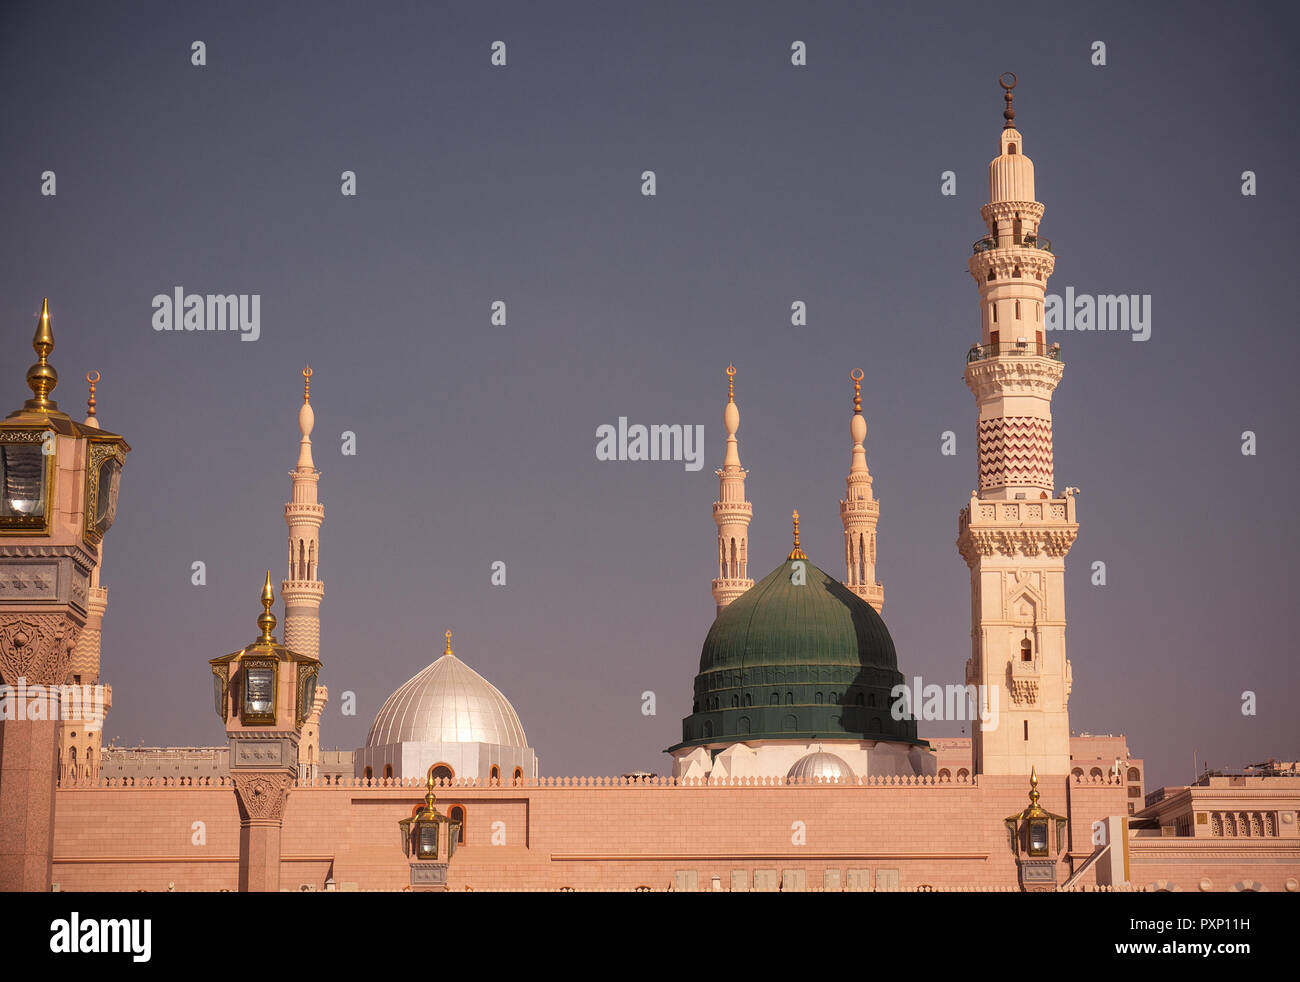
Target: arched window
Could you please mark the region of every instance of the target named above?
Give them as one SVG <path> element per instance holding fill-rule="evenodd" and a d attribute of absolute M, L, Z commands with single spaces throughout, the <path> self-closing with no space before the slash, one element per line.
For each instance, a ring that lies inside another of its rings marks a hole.
<path fill-rule="evenodd" d="M 957 780 L 962 781 L 968 780 L 969 776 L 969 770 L 963 767 L 958 770 L 957 775 Z"/>
<path fill-rule="evenodd" d="M 1021 317 L 1021 305 L 1020 300 L 1015 300 L 1015 316 L 1018 321 Z M 1019 275 L 1019 269 L 1017 266 L 1016 275 Z"/>
<path fill-rule="evenodd" d="M 1077 767 L 1072 769 L 1071 774 L 1073 776 L 1076 778 L 1081 778 L 1083 775 L 1083 770 Z"/>
<path fill-rule="evenodd" d="M 734 536 L 730 541 L 730 567 L 729 578 L 736 578 L 738 575 L 738 567 L 736 549 L 736 542 Z"/>
<path fill-rule="evenodd" d="M 437 763 L 432 770 L 432 775 L 435 780 L 441 779 L 449 781 L 454 780 L 454 770 L 448 765 L 444 763 Z"/>
<path fill-rule="evenodd" d="M 773 706 L 779 705 L 779 693 L 773 691 L 769 699 L 769 704 Z"/>
<path fill-rule="evenodd" d="M 787 691 L 785 700 L 787 705 L 792 705 L 794 701 L 792 692 Z"/>
<path fill-rule="evenodd" d="M 1017 154 L 1017 145 L 1014 143 L 1010 143 L 1008 146 L 1008 154 L 1013 155 Z"/>
<path fill-rule="evenodd" d="M 317 565 L 316 554 L 316 543 L 312 542 L 309 547 L 308 562 L 308 579 L 316 579 L 316 569 Z"/>
<path fill-rule="evenodd" d="M 1033 657 L 1033 646 L 1030 640 L 1027 638 L 1022 641 L 1020 646 L 1021 650 L 1021 658 L 1022 662 L 1032 661 Z"/>
<path fill-rule="evenodd" d="M 391 764 L 386 764 L 384 770 L 384 778 L 389 779 L 393 778 L 393 769 Z"/>
<path fill-rule="evenodd" d="M 368 780 L 373 778 L 373 772 L 371 766 L 365 766 L 363 773 L 363 777 Z"/>
<path fill-rule="evenodd" d="M 1092 767 L 1088 775 L 1092 778 L 1096 778 L 1098 779 L 1103 777 L 1102 771 L 1096 767 Z"/>
<path fill-rule="evenodd" d="M 752 694 L 747 692 L 744 696 L 743 704 L 746 708 L 752 706 Z"/>
<path fill-rule="evenodd" d="M 706 720 L 704 723 L 703 734 L 705 738 L 711 738 L 713 735 L 713 728 L 712 721 Z"/>
<path fill-rule="evenodd" d="M 941 781 L 949 781 L 951 778 L 951 773 L 948 768 L 943 768 L 938 771 L 937 777 Z"/>
<path fill-rule="evenodd" d="M 299 539 L 298 548 L 298 579 L 306 579 L 306 568 L 305 557 L 304 540 Z"/>
<path fill-rule="evenodd" d="M 523 782 L 523 772 L 521 767 L 514 767 L 512 782 L 517 785 Z"/>
<path fill-rule="evenodd" d="M 499 783 L 500 779 L 500 769 L 498 765 L 491 765 L 489 775 L 490 781 L 494 783 Z"/>
<path fill-rule="evenodd" d="M 733 694 L 731 698 L 731 708 L 739 708 L 740 703 L 740 699 L 738 694 Z"/>
<path fill-rule="evenodd" d="M 858 549 L 857 580 L 859 584 L 864 584 L 866 579 L 865 568 L 865 541 L 864 536 L 860 533 L 859 538 Z"/>
<path fill-rule="evenodd" d="M 865 698 L 863 693 L 860 692 L 855 695 L 855 705 L 861 707 L 865 705 Z"/>
<path fill-rule="evenodd" d="M 464 807 L 460 805 L 453 805 L 449 810 L 448 816 L 452 822 L 460 822 L 460 826 L 457 836 L 457 844 L 464 844 L 465 840 L 466 822 L 466 815 Z"/>
<path fill-rule="evenodd" d="M 824 693 L 819 691 L 815 695 L 815 703 L 819 705 L 824 703 Z"/>

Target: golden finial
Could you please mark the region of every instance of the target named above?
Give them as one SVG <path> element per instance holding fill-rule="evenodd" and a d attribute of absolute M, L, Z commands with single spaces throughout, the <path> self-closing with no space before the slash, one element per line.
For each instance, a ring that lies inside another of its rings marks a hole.
<path fill-rule="evenodd" d="M 304 401 L 305 403 L 309 402 L 310 384 L 310 379 L 313 373 L 309 365 L 303 369 L 302 374 L 304 378 Z"/>
<path fill-rule="evenodd" d="M 428 768 L 427 775 L 427 786 L 425 800 L 425 809 L 421 817 L 427 820 L 434 819 L 439 817 L 435 807 L 436 797 L 434 790 L 435 782 L 434 771 L 437 765 L 433 764 Z"/>
<path fill-rule="evenodd" d="M 1015 74 L 1011 72 L 1004 72 L 999 78 L 999 84 L 1004 90 L 1004 95 L 1006 106 L 1003 113 L 1005 121 L 1004 129 L 1015 129 L 1014 121 L 1015 112 L 1012 106 L 1013 97 L 1012 92 L 1018 82 Z M 1010 82 L 1004 81 L 1010 76 Z"/>
<path fill-rule="evenodd" d="M 101 378 L 101 374 L 96 370 L 87 373 L 85 377 L 89 385 L 88 408 L 88 419 L 94 419 L 96 414 L 95 412 L 96 400 L 95 396 L 96 388 L 96 384 Z"/>
<path fill-rule="evenodd" d="M 26 380 L 35 397 L 25 402 L 25 408 L 44 412 L 57 411 L 57 403 L 48 397 L 58 383 L 58 373 L 48 362 L 48 357 L 55 345 L 51 327 L 48 309 L 48 298 L 43 300 L 42 309 L 32 343 L 39 361 L 28 369 Z"/>
<path fill-rule="evenodd" d="M 452 647 L 452 632 L 449 630 L 445 632 L 446 643 L 445 644 L 444 655 L 453 655 L 454 653 Z"/>
<path fill-rule="evenodd" d="M 797 509 L 792 512 L 793 524 L 793 549 L 787 558 L 790 560 L 806 560 L 807 557 L 800 547 L 799 534 L 799 515 Z"/>
<path fill-rule="evenodd" d="M 861 382 L 865 376 L 861 369 L 855 369 L 850 373 L 850 377 L 854 384 L 855 391 L 854 402 L 855 413 L 861 414 L 861 397 L 860 393 L 861 387 Z"/>
<path fill-rule="evenodd" d="M 275 643 L 272 632 L 278 621 L 271 612 L 271 607 L 274 602 L 270 571 L 268 569 L 261 597 L 261 601 L 264 609 L 257 622 L 262 632 L 258 642 L 265 643 Z"/>
<path fill-rule="evenodd" d="M 734 402 L 734 378 L 736 374 L 736 370 L 733 364 L 729 364 L 726 373 L 728 377 L 729 397 L 729 402 Z"/>

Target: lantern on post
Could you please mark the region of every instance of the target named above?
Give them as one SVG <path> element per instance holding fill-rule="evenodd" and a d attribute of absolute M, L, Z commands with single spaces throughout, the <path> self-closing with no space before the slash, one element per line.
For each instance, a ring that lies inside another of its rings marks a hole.
<path fill-rule="evenodd" d="M 447 866 L 455 850 L 460 824 L 441 814 L 436 808 L 434 768 L 430 767 L 427 778 L 427 787 L 423 807 L 410 817 L 398 822 L 404 854 L 410 859 L 411 885 L 414 890 L 447 890 Z M 445 836 L 441 830 L 445 827 Z"/>
<path fill-rule="evenodd" d="M 1026 890 L 1055 890 L 1057 857 L 1063 848 L 1067 818 L 1047 811 L 1041 807 L 1036 768 L 1031 768 L 1030 806 L 1021 812 L 1004 820 L 1008 830 L 1010 847 L 1019 868 L 1022 888 Z M 1054 832 L 1055 850 L 1053 854 L 1049 840 Z"/>

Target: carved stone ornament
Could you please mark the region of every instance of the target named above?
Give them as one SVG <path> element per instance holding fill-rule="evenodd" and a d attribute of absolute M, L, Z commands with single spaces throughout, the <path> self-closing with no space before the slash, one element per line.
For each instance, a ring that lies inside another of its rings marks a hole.
<path fill-rule="evenodd" d="M 0 674 L 8 684 L 17 684 L 18 678 L 25 678 L 28 684 L 61 685 L 66 678 L 79 628 L 62 614 L 24 614 L 0 618 Z"/>
<path fill-rule="evenodd" d="M 271 773 L 243 774 L 232 774 L 243 820 L 281 821 L 291 779 L 288 773 Z"/>

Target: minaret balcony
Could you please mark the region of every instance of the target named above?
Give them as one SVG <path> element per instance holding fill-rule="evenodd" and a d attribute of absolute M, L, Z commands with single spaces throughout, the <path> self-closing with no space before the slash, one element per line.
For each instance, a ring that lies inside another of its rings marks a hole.
<path fill-rule="evenodd" d="M 1060 344 L 1034 341 L 1026 339 L 1013 342 L 1001 342 L 997 344 L 972 345 L 967 354 L 966 359 L 967 364 L 997 357 L 1012 357 L 1021 356 L 1042 357 L 1061 362 Z"/>
<path fill-rule="evenodd" d="M 1029 248 L 1052 252 L 1051 240 L 1044 237 L 1033 235 L 1027 235 L 1008 244 L 1000 247 L 995 239 L 991 235 L 987 235 L 973 243 L 973 254 L 977 255 L 982 252 L 991 251 L 997 248 Z"/>

